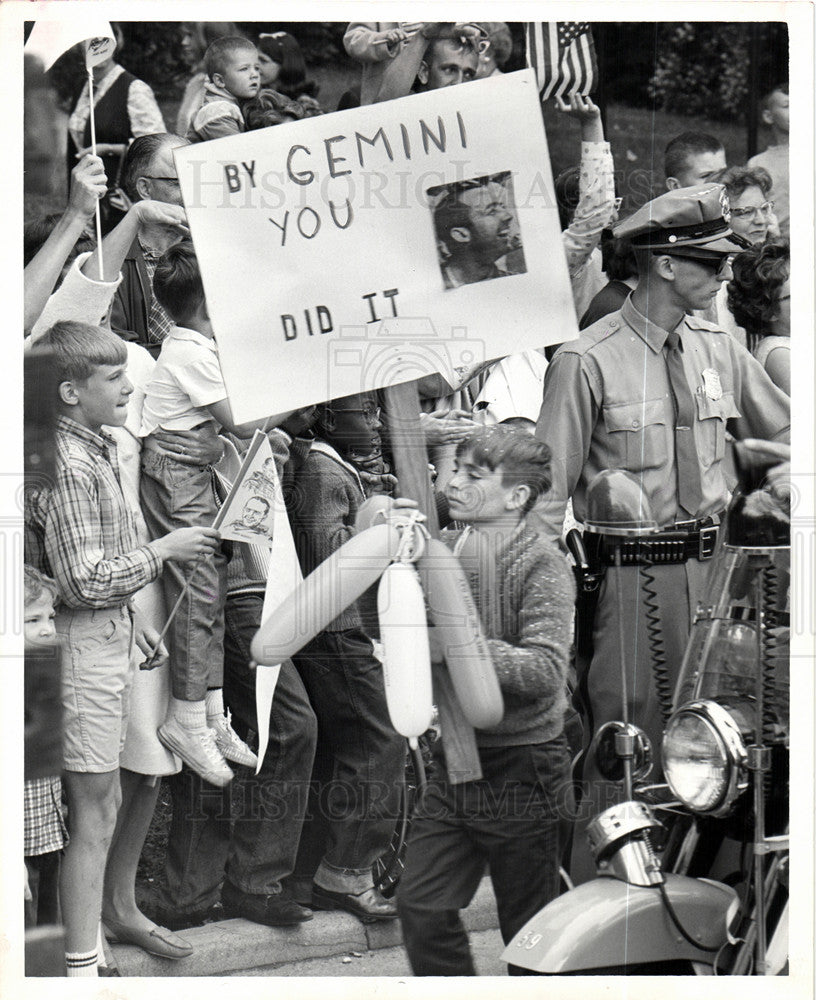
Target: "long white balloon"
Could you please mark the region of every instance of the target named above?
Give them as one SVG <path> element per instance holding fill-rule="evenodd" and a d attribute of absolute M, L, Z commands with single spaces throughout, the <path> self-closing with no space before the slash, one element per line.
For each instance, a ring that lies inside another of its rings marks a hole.
<path fill-rule="evenodd" d="M 419 736 L 430 727 L 433 709 L 430 656 L 424 596 L 417 572 L 410 563 L 396 562 L 387 567 L 381 578 L 378 590 L 378 617 L 384 654 L 383 660 L 385 690 L 387 705 L 392 724 L 399 733 L 408 738 Z"/>
<path fill-rule="evenodd" d="M 429 607 L 428 614 L 444 643 L 445 659 L 453 685 L 465 716 L 473 727 L 488 728 L 497 725 L 504 715 L 503 698 L 476 607 L 466 577 L 457 557 L 439 539 L 429 539 L 417 564 Z"/>
<path fill-rule="evenodd" d="M 360 532 L 343 545 L 321 564 L 273 611 L 253 638 L 251 646 L 252 658 L 259 663 L 279 663 L 298 652 L 379 578 L 396 555 L 400 542 L 400 532 L 391 524 L 380 524 Z"/>

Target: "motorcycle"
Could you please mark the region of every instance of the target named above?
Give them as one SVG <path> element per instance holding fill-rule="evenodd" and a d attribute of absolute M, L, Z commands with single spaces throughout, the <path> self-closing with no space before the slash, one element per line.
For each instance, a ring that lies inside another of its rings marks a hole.
<path fill-rule="evenodd" d="M 644 733 L 625 719 L 601 726 L 591 746 L 604 777 L 623 784 L 623 801 L 594 817 L 586 831 L 598 877 L 564 893 L 537 913 L 507 945 L 502 959 L 541 975 L 617 974 L 776 975 L 787 970 L 789 839 L 788 835 L 790 522 L 784 497 L 760 486 L 760 470 L 750 468 L 746 453 L 742 453 L 741 487 L 726 512 L 703 598 L 697 609 L 662 740 L 663 784 L 646 784 L 652 749 Z M 649 527 L 620 529 L 620 534 L 648 534 Z"/>

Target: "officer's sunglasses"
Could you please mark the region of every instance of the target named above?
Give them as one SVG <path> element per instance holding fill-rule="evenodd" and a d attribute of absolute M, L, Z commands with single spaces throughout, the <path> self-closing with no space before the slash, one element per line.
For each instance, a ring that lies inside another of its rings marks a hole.
<path fill-rule="evenodd" d="M 733 260 L 733 255 L 728 255 L 719 259 L 715 259 L 689 254 L 674 254 L 664 251 L 653 251 L 653 256 L 667 256 L 679 259 L 687 260 L 691 260 L 711 271 L 714 276 L 718 278 L 724 276 L 730 267 Z"/>

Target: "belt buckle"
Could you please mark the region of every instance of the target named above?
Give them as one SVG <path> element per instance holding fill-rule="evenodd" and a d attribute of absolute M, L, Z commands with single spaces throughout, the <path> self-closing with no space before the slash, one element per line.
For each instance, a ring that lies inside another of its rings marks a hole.
<path fill-rule="evenodd" d="M 718 535 L 719 525 L 710 525 L 699 530 L 699 545 L 697 559 L 704 560 L 710 559 L 713 555 Z"/>

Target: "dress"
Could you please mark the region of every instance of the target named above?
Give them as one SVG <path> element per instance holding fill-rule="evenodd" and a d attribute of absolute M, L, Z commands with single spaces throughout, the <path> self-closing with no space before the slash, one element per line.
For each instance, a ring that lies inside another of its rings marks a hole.
<path fill-rule="evenodd" d="M 165 720 L 170 691 L 170 671 L 169 660 L 149 671 L 136 670 L 131 696 L 130 713 L 124 747 L 120 755 L 120 766 L 139 774 L 162 775 L 177 773 L 181 761 L 163 746 L 156 735 L 157 728 Z M 128 343 L 128 376 L 135 386 L 129 402 L 127 422 L 124 427 L 107 428 L 117 442 L 122 490 L 132 514 L 137 536 L 140 542 L 147 542 L 150 538 L 139 503 L 139 488 L 141 441 L 138 435 L 145 389 L 155 364 L 147 351 L 133 343 Z M 155 580 L 135 594 L 133 600 L 138 615 L 143 615 L 153 628 L 160 632 L 166 617 L 166 609 L 160 581 Z M 137 649 L 137 657 L 141 663 L 144 657 Z"/>
<path fill-rule="evenodd" d="M 770 335 L 763 338 L 752 352 L 757 361 L 768 371 L 768 360 L 770 356 L 774 351 L 781 350 L 787 352 L 788 357 L 787 362 L 790 371 L 790 350 L 791 344 L 790 337 L 773 335 Z"/>
<path fill-rule="evenodd" d="M 552 536 L 560 534 L 567 497 L 572 497 L 576 519 L 582 523 L 587 517 L 587 487 L 598 471 L 624 468 L 639 477 L 644 493 L 650 498 L 653 518 L 662 526 L 719 515 L 729 500 L 724 464 L 726 420 L 733 424 L 736 436 L 786 440 L 790 431 L 789 399 L 774 386 L 760 366 L 733 338 L 694 316 L 686 315 L 677 328 L 683 342 L 683 366 L 695 399 L 694 439 L 701 472 L 701 501 L 695 510 L 685 510 L 679 505 L 674 438 L 675 413 L 663 347 L 668 333 L 647 320 L 634 306 L 630 296 L 618 312 L 612 313 L 560 348 L 547 370 L 542 407 L 536 433 L 553 451 L 553 489 L 540 507 Z M 594 646 L 591 662 L 578 662 L 578 677 L 586 720 L 585 745 L 602 722 L 621 717 L 616 574 L 608 569 L 602 583 L 592 631 Z M 662 721 L 652 670 L 640 565 L 621 568 L 621 591 L 626 662 L 629 666 L 630 720 L 646 729 L 658 758 Z M 696 604 L 705 583 L 708 562 L 691 558 L 652 568 L 666 656 L 669 691 L 673 690 Z M 616 789 L 603 785 L 589 760 L 582 776 L 595 806 L 581 810 L 588 817 L 615 800 Z M 594 870 L 586 857 L 580 870 L 573 864 L 573 877 L 589 878 Z M 583 851 L 583 839 L 576 831 L 576 843 Z"/>
<path fill-rule="evenodd" d="M 489 565 L 463 561 L 504 699 L 504 717 L 495 728 L 475 731 L 484 778 L 453 785 L 447 778 L 442 752 L 437 743 L 428 785 L 413 820 L 397 899 L 405 946 L 415 975 L 475 975 L 466 934 L 457 911 L 469 905 L 488 864 L 497 902 L 502 937 L 507 944 L 528 919 L 558 894 L 559 816 L 569 809 L 568 753 L 563 733 L 574 586 L 567 562 L 556 546 L 523 523 Z M 441 536 L 455 550 L 456 533 Z"/>

